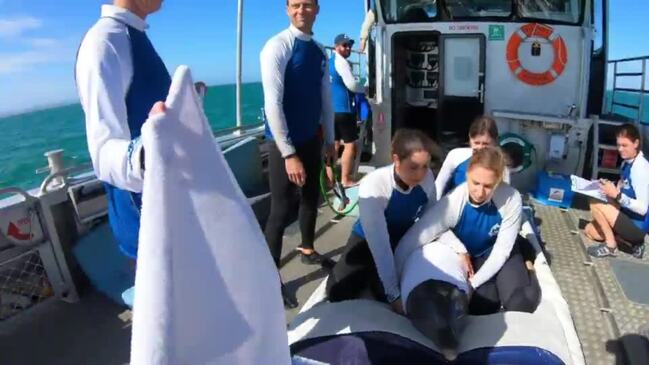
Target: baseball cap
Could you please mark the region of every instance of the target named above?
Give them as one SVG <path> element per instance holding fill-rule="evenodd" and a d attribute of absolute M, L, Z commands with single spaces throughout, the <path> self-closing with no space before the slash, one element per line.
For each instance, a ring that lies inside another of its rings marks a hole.
<path fill-rule="evenodd" d="M 347 35 L 343 33 L 336 36 L 334 41 L 334 45 L 344 44 L 348 43 L 351 45 L 355 44 L 354 43 L 354 40 L 352 39 Z"/>

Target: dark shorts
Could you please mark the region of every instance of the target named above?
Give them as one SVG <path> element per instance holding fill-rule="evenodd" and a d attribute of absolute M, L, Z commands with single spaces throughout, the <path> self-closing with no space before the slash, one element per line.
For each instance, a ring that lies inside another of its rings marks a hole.
<path fill-rule="evenodd" d="M 623 240 L 634 246 L 639 245 L 644 243 L 645 232 L 644 232 L 638 227 L 635 224 L 627 214 L 622 210 L 619 214 L 616 220 L 613 228 L 614 234 Z"/>
<path fill-rule="evenodd" d="M 356 119 L 356 115 L 352 113 L 335 113 L 335 140 L 338 141 L 342 140 L 345 143 L 350 143 L 354 142 L 359 139 L 359 134 Z"/>

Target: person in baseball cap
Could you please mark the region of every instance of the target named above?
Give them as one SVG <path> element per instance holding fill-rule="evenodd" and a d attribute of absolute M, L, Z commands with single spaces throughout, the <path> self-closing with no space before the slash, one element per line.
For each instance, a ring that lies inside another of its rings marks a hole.
<path fill-rule="evenodd" d="M 329 72 L 331 76 L 332 94 L 332 98 L 335 115 L 335 120 L 334 125 L 335 129 L 336 151 L 340 146 L 340 141 L 342 140 L 344 148 L 341 160 L 342 173 L 341 176 L 341 182 L 345 188 L 355 185 L 356 181 L 352 180 L 352 171 L 356 148 L 355 142 L 358 138 L 357 118 L 353 102 L 354 95 L 360 93 L 364 93 L 364 87 L 354 78 L 351 65 L 347 59 L 350 57 L 354 40 L 344 33 L 336 36 L 334 40 L 335 51 L 329 61 Z"/>
<path fill-rule="evenodd" d="M 347 34 L 342 33 L 337 35 L 334 40 L 334 44 L 335 46 L 342 45 L 346 45 L 353 46 L 354 42 L 354 40 L 350 38 Z"/>

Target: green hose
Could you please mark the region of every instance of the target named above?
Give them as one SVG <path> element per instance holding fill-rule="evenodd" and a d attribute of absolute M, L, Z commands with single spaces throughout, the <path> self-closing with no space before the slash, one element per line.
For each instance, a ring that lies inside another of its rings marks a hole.
<path fill-rule="evenodd" d="M 322 164 L 320 175 L 320 191 L 325 201 L 331 210 L 336 214 L 345 216 L 351 213 L 356 207 L 358 203 L 358 199 L 351 201 L 349 197 L 347 197 L 345 190 L 340 181 L 339 174 L 333 161 L 330 165 L 334 179 L 333 194 L 335 196 L 340 200 L 340 207 L 335 207 L 328 191 L 328 181 L 325 164 Z"/>

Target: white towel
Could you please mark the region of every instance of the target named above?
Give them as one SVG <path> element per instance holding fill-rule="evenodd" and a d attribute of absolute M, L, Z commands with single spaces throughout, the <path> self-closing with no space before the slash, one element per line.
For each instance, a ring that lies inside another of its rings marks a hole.
<path fill-rule="evenodd" d="M 447 244 L 440 241 L 435 241 L 419 248 L 410 254 L 404 266 L 401 281 L 401 296 L 404 306 L 406 306 L 408 297 L 411 291 L 421 283 L 431 279 L 447 282 L 457 287 L 468 294 L 468 285 L 463 264 L 460 259 L 458 254 Z"/>
<path fill-rule="evenodd" d="M 175 73 L 166 104 L 167 112 L 149 118 L 142 129 L 146 171 L 144 177 L 143 202 L 136 277 L 131 356 L 131 363 L 136 365 L 167 364 L 290 364 L 288 342 L 278 274 L 256 219 L 213 138 L 210 128 L 194 89 L 190 71 L 182 65 Z"/>

